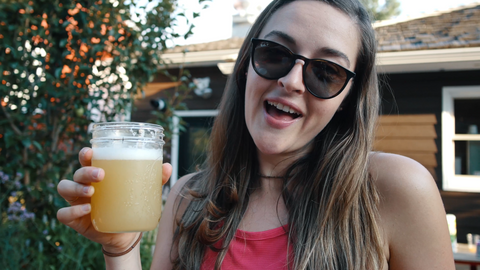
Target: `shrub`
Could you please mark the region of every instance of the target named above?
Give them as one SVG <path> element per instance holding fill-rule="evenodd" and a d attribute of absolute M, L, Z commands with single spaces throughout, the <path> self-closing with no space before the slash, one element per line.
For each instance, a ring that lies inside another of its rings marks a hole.
<path fill-rule="evenodd" d="M 160 71 L 161 53 L 170 39 L 180 36 L 171 30 L 177 19 L 172 15 L 176 7 L 176 0 L 149 1 L 147 6 L 137 6 L 129 1 L 109 0 L 50 0 L 0 0 L 0 207 L 1 211 L 0 242 L 0 263 L 3 269 L 98 269 L 104 264 L 100 246 L 82 237 L 56 220 L 56 211 L 68 204 L 57 194 L 56 186 L 60 179 L 71 179 L 73 171 L 78 168 L 77 153 L 83 146 L 88 145 L 88 128 L 93 119 L 99 121 L 121 120 L 129 116 L 134 95 Z M 149 264 L 152 241 L 145 241 L 142 261 L 145 266 Z M 168 128 L 171 117 L 164 118 L 158 117 L 155 121 Z M 169 104 L 169 109 L 177 108 L 181 103 Z M 186 93 L 189 89 L 184 87 L 178 90 Z M 185 36 L 192 34 L 190 28 Z"/>

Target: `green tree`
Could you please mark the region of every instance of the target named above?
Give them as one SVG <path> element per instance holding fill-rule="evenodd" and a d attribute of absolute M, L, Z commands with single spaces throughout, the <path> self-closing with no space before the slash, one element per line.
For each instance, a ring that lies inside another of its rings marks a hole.
<path fill-rule="evenodd" d="M 118 120 L 130 113 L 134 96 L 159 72 L 162 64 L 161 53 L 172 39 L 181 36 L 172 30 L 178 16 L 186 16 L 181 12 L 176 12 L 177 5 L 176 0 L 143 1 L 136 2 L 120 0 L 0 0 L 0 214 L 0 263 L 3 269 L 99 269 L 103 263 L 103 256 L 98 245 L 85 239 L 72 230 L 56 222 L 56 211 L 67 204 L 57 193 L 56 186 L 60 179 L 71 178 L 73 171 L 78 168 L 77 153 L 84 146 L 89 145 L 88 128 L 92 118 L 105 121 Z M 145 236 L 143 249 L 149 249 L 153 243 L 153 234 Z M 142 260 L 144 264 L 149 265 L 151 250 L 144 250 Z M 171 117 L 154 120 L 168 128 Z M 169 110 L 183 106 L 173 100 Z M 193 32 L 191 27 L 182 35 L 187 36 Z M 186 86 L 177 91 L 189 91 Z"/>
<path fill-rule="evenodd" d="M 361 2 L 367 9 L 374 19 L 375 20 L 384 20 L 389 19 L 400 14 L 400 2 L 397 0 L 385 0 L 383 5 L 379 5 L 379 0 L 361 0 Z"/>

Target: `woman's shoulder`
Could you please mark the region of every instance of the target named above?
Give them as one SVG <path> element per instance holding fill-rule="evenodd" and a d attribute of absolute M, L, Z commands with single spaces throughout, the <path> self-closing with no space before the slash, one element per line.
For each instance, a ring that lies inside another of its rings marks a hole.
<path fill-rule="evenodd" d="M 171 189 L 167 199 L 167 204 L 169 200 L 173 202 L 171 205 L 178 209 L 178 213 L 177 217 L 181 217 L 192 198 L 189 192 L 191 186 L 189 181 L 195 181 L 196 176 L 198 176 L 198 172 L 194 173 L 191 173 L 183 176 L 177 180 Z"/>
<path fill-rule="evenodd" d="M 194 172 L 196 173 L 191 173 L 183 176 L 178 179 L 175 183 L 171 189 L 171 192 L 174 192 L 175 196 L 176 196 L 183 193 L 186 184 L 195 177 L 198 173 L 199 172 Z"/>
<path fill-rule="evenodd" d="M 388 247 L 390 269 L 426 269 L 430 267 L 437 269 L 451 269 L 453 260 L 443 203 L 436 183 L 432 176 L 427 169 L 415 160 L 399 155 L 375 152 L 370 154 L 369 170 L 380 196 L 379 210 L 380 218 L 380 225 L 385 233 L 385 243 Z M 424 262 L 433 262 L 437 268 Z M 418 254 L 423 254 L 419 258 Z"/>
<path fill-rule="evenodd" d="M 439 199 L 439 191 L 436 183 L 429 171 L 422 165 L 413 159 L 403 156 L 394 154 L 374 152 L 370 154 L 369 167 L 369 172 L 376 186 L 380 196 L 380 206 L 388 211 L 392 211 L 397 214 L 404 211 L 407 215 L 413 210 L 408 207 L 425 200 L 430 200 L 434 198 Z M 398 208 L 401 204 L 405 207 Z"/>
<path fill-rule="evenodd" d="M 402 189 L 423 188 L 432 189 L 437 192 L 438 190 L 435 181 L 429 171 L 422 165 L 416 161 L 410 158 L 396 154 L 377 152 L 371 152 L 369 160 L 369 172 L 376 184 L 380 192 L 392 192 L 391 188 L 393 187 Z"/>

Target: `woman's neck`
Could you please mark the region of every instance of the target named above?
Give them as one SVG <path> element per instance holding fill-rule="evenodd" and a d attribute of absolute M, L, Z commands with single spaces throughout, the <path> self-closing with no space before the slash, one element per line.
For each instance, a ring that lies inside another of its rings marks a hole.
<path fill-rule="evenodd" d="M 291 156 L 271 155 L 267 155 L 260 153 L 258 154 L 259 166 L 259 174 L 257 175 L 260 185 L 260 189 L 261 193 L 275 194 L 273 196 L 277 196 L 280 194 L 283 187 L 286 175 L 288 169 L 296 159 Z"/>
<path fill-rule="evenodd" d="M 264 176 L 263 178 L 269 179 L 276 178 L 284 178 L 290 166 L 297 160 L 301 157 L 305 155 L 305 150 L 297 153 L 279 154 L 275 154 L 271 155 L 262 153 L 257 150 L 257 153 L 259 165 L 259 172 L 260 176 Z"/>

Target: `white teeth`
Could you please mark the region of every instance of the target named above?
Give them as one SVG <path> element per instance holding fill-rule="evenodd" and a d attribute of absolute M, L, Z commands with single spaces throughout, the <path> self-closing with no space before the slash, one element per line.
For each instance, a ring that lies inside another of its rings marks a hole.
<path fill-rule="evenodd" d="M 269 101 L 267 101 L 268 104 L 275 107 L 279 110 L 281 110 L 288 113 L 300 115 L 300 113 L 294 110 L 288 106 L 280 103 Z"/>

